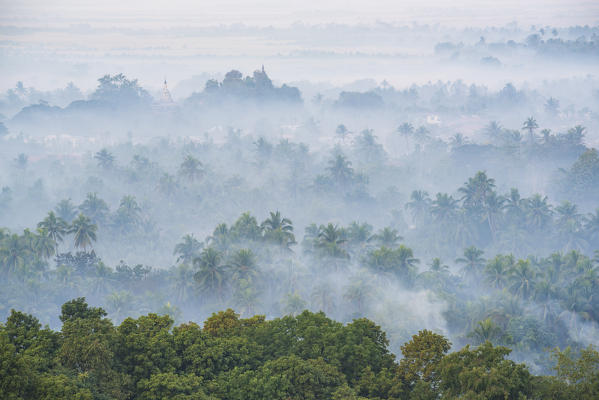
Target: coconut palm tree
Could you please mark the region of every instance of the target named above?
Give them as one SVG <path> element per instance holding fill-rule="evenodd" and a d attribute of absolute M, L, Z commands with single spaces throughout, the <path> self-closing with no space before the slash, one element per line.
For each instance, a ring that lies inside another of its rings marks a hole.
<path fill-rule="evenodd" d="M 390 248 L 395 248 L 399 243 L 399 241 L 403 240 L 403 237 L 399 235 L 397 230 L 390 227 L 385 227 L 377 232 L 376 234 L 372 236 L 371 240 L 375 241 L 378 246 L 384 246 Z"/>
<path fill-rule="evenodd" d="M 488 262 L 485 267 L 485 281 L 491 286 L 497 289 L 503 289 L 508 283 L 509 277 L 509 273 L 515 261 L 512 255 L 507 256 L 497 255 L 496 257 Z"/>
<path fill-rule="evenodd" d="M 590 212 L 585 220 L 584 228 L 586 232 L 587 237 L 593 242 L 599 246 L 599 208 L 597 208 L 594 214 Z"/>
<path fill-rule="evenodd" d="M 238 249 L 233 255 L 229 263 L 232 279 L 236 281 L 241 279 L 250 280 L 255 277 L 258 273 L 258 268 L 256 262 L 256 258 L 253 252 L 249 249 Z"/>
<path fill-rule="evenodd" d="M 87 250 L 87 247 L 91 247 L 93 242 L 95 242 L 97 238 L 96 233 L 97 229 L 97 225 L 92 223 L 91 219 L 82 214 L 80 214 L 73 222 L 68 232 L 74 234 L 74 246 L 77 248 L 82 248 L 84 252 Z"/>
<path fill-rule="evenodd" d="M 536 121 L 533 117 L 530 117 L 525 120 L 523 124 L 522 129 L 528 131 L 531 142 L 534 142 L 535 139 L 534 134 L 534 130 L 535 130 L 539 127 Z"/>
<path fill-rule="evenodd" d="M 182 239 L 182 241 L 175 246 L 173 254 L 178 255 L 177 262 L 182 262 L 185 264 L 190 264 L 197 255 L 203 246 L 194 236 L 193 234 L 186 234 Z"/>
<path fill-rule="evenodd" d="M 465 208 L 476 211 L 482 210 L 486 204 L 488 199 L 493 193 L 495 186 L 495 180 L 488 177 L 484 171 L 478 171 L 474 177 L 470 178 L 458 190 L 463 195 L 461 199 L 463 202 Z"/>
<path fill-rule="evenodd" d="M 123 233 L 129 232 L 137 227 L 141 221 L 141 209 L 133 195 L 126 195 L 121 200 L 113 219 L 113 225 Z"/>
<path fill-rule="evenodd" d="M 294 292 L 296 293 L 289 293 L 287 294 L 284 302 L 285 306 L 284 307 L 284 311 L 287 315 L 296 316 L 300 314 L 306 307 L 306 303 L 299 294 L 300 293 Z"/>
<path fill-rule="evenodd" d="M 67 223 L 71 223 L 74 218 L 76 217 L 77 213 L 76 208 L 70 199 L 62 199 L 57 205 L 54 210 L 57 216 Z"/>
<path fill-rule="evenodd" d="M 529 225 L 538 230 L 544 229 L 552 219 L 553 212 L 550 205 L 548 204 L 548 200 L 547 196 L 542 197 L 540 194 L 534 194 L 531 198 L 527 199 L 526 203 L 526 211 L 529 223 Z"/>
<path fill-rule="evenodd" d="M 179 174 L 191 182 L 201 178 L 204 174 L 203 167 L 202 163 L 197 159 L 191 155 L 187 155 L 184 159 L 180 166 L 179 170 Z"/>
<path fill-rule="evenodd" d="M 327 225 L 321 225 L 319 228 L 318 238 L 315 246 L 320 250 L 322 255 L 335 258 L 349 258 L 347 251 L 343 248 L 343 244 L 347 241 L 344 231 L 336 225 L 332 223 L 328 223 Z"/>
<path fill-rule="evenodd" d="M 480 271 L 484 264 L 485 260 L 483 257 L 484 251 L 472 246 L 465 249 L 462 257 L 455 259 L 456 263 L 463 264 L 462 271 L 463 276 L 468 277 L 472 279 L 479 275 Z"/>
<path fill-rule="evenodd" d="M 68 224 L 64 220 L 59 217 L 52 211 L 50 211 L 44 220 L 37 224 L 38 228 L 45 230 L 45 232 L 54 242 L 54 247 L 56 248 L 59 242 L 62 242 L 64 236 L 67 232 L 68 228 Z"/>
<path fill-rule="evenodd" d="M 168 197 L 172 196 L 178 188 L 178 184 L 174 176 L 165 172 L 160 178 L 157 187 L 158 191 Z"/>
<path fill-rule="evenodd" d="M 293 227 L 292 222 L 290 219 L 282 217 L 281 213 L 277 210 L 276 212 L 270 212 L 269 218 L 262 222 L 261 227 L 264 232 L 264 239 L 268 242 L 277 244 L 286 249 L 290 246 L 296 243 L 294 234 L 293 233 Z"/>
<path fill-rule="evenodd" d="M 55 239 L 51 236 L 46 228 L 38 228 L 37 233 L 34 244 L 34 249 L 37 256 L 46 260 L 52 257 L 56 252 L 56 248 L 57 244 Z"/>
<path fill-rule="evenodd" d="M 245 212 L 237 219 L 231 228 L 231 232 L 235 240 L 243 242 L 246 241 L 257 241 L 261 239 L 262 233 L 262 228 L 258 224 L 257 219 L 248 212 Z"/>
<path fill-rule="evenodd" d="M 5 238 L 2 247 L 0 247 L 0 258 L 4 273 L 14 273 L 24 267 L 26 258 L 30 252 L 28 248 L 25 244 L 23 238 L 16 234 L 12 234 Z"/>
<path fill-rule="evenodd" d="M 456 200 L 450 195 L 442 193 L 437 193 L 436 197 L 433 201 L 431 205 L 431 214 L 434 216 L 435 220 L 443 224 L 453 222 L 457 214 L 458 206 L 458 201 Z"/>
<path fill-rule="evenodd" d="M 90 219 L 92 223 L 97 224 L 101 224 L 106 221 L 106 217 L 109 211 L 108 206 L 104 200 L 98 197 L 97 193 L 88 193 L 85 200 L 83 202 L 79 207 L 80 212 L 82 213 Z"/>
<path fill-rule="evenodd" d="M 348 242 L 352 247 L 357 247 L 357 253 L 361 252 L 365 250 L 369 242 L 373 239 L 372 234 L 372 226 L 367 223 L 360 223 L 354 220 L 348 227 L 346 231 Z"/>
<path fill-rule="evenodd" d="M 420 190 L 414 190 L 411 194 L 411 199 L 405 206 L 406 209 L 410 210 L 413 220 L 421 222 L 425 220 L 429 213 L 430 206 L 431 202 L 427 192 Z"/>
<path fill-rule="evenodd" d="M 474 344 L 479 345 L 484 343 L 487 341 L 491 342 L 495 342 L 501 339 L 503 335 L 501 328 L 496 325 L 491 319 L 492 318 L 488 318 L 482 321 L 479 321 L 476 327 L 472 332 L 467 336 L 473 338 Z"/>
<path fill-rule="evenodd" d="M 490 138 L 496 140 L 500 138 L 503 131 L 503 127 L 496 121 L 491 121 L 484 129 L 484 133 Z"/>
<path fill-rule="evenodd" d="M 338 152 L 333 159 L 329 160 L 328 165 L 326 169 L 328 171 L 332 181 L 339 187 L 346 187 L 354 178 L 354 171 L 352 167 L 352 163 L 342 154 Z"/>
<path fill-rule="evenodd" d="M 524 299 L 528 299 L 533 292 L 535 279 L 535 272 L 531 265 L 530 260 L 519 260 L 512 269 L 510 273 L 510 277 L 509 279 L 511 283 L 509 288 L 511 292 L 519 298 Z"/>
<path fill-rule="evenodd" d="M 217 294 L 221 302 L 224 287 L 228 279 L 228 266 L 222 263 L 222 255 L 216 249 L 209 247 L 203 250 L 199 257 L 195 258 L 193 262 L 198 271 L 195 273 L 194 278 L 202 290 L 205 290 L 211 294 Z"/>
<path fill-rule="evenodd" d="M 219 223 L 215 228 L 211 236 L 208 237 L 206 241 L 211 247 L 219 251 L 219 252 L 226 253 L 231 245 L 231 241 L 230 232 L 228 227 L 226 223 Z"/>
<path fill-rule="evenodd" d="M 113 167 L 114 162 L 115 158 L 105 147 L 98 152 L 94 155 L 94 157 L 97 161 L 99 166 L 105 169 L 109 169 Z"/>
<path fill-rule="evenodd" d="M 575 146 L 583 144 L 583 140 L 585 135 L 585 132 L 586 128 L 580 125 L 576 125 L 576 126 L 568 130 L 566 137 L 567 143 L 572 146 Z"/>

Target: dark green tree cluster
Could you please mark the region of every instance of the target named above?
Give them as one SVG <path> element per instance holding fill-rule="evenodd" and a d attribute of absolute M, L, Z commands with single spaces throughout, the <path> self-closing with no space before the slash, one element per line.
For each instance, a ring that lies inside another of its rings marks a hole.
<path fill-rule="evenodd" d="M 533 376 L 524 364 L 518 364 L 508 359 L 510 349 L 486 342 L 479 346 L 450 353 L 451 343 L 441 335 L 426 330 L 421 331 L 401 347 L 402 357 L 398 362 L 389 351 L 385 333 L 369 319 L 356 319 L 345 325 L 327 318 L 324 314 L 305 311 L 296 317 L 288 316 L 267 321 L 262 315 L 241 320 L 233 310 L 215 313 L 205 321 L 203 327 L 191 322 L 175 326 L 168 315 L 149 314 L 136 319 L 127 318 L 118 326 L 113 325 L 103 309 L 89 306 L 83 297 L 64 303 L 60 317 L 62 328 L 57 332 L 44 327 L 33 316 L 12 310 L 5 323 L 0 325 L 0 397 L 4 399 L 285 399 L 424 399 L 444 398 L 495 399 L 515 398 L 592 399 L 599 395 L 599 354 L 592 346 L 576 354 L 570 349 L 554 351 L 556 376 Z"/>

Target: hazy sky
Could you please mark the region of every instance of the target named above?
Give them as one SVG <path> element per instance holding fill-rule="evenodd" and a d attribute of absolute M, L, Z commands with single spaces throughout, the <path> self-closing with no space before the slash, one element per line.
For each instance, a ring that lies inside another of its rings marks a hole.
<path fill-rule="evenodd" d="M 243 1 L 229 0 L 207 1 L 171 0 L 107 0 L 99 1 L 65 0 L 1 0 L 2 10 L 2 24 L 47 23 L 88 22 L 137 25 L 150 24 L 176 25 L 185 24 L 199 24 L 206 25 L 240 23 L 255 25 L 285 25 L 300 21 L 311 24 L 332 22 L 347 23 L 371 23 L 377 20 L 398 23 L 437 23 L 463 26 L 502 25 L 515 20 L 522 24 L 546 24 L 557 25 L 596 24 L 599 20 L 599 0 L 504 0 L 500 1 L 478 0 L 434 0 L 430 1 L 416 0 L 335 0 L 331 1 L 293 0 L 265 0 Z"/>
<path fill-rule="evenodd" d="M 124 72 L 151 88 L 159 88 L 165 76 L 173 83 L 204 73 L 219 74 L 236 67 L 246 74 L 265 63 L 273 78 L 280 81 L 323 80 L 348 82 L 356 79 L 371 78 L 402 84 L 438 79 L 477 78 L 460 70 L 432 68 L 421 58 L 432 55 L 435 44 L 442 41 L 475 43 L 483 33 L 489 41 L 523 40 L 531 31 L 531 25 L 562 27 L 587 24 L 595 26 L 599 24 L 599 0 L 506 0 L 500 1 L 474 0 L 430 1 L 416 0 L 340 1 L 256 0 L 252 1 L 124 0 L 85 1 L 79 0 L 0 0 L 0 91 L 12 87 L 18 81 L 44 89 L 62 87 L 71 80 L 86 90 L 95 87 L 97 77 L 107 73 Z M 482 33 L 463 31 L 468 27 L 505 26 L 515 22 L 520 29 L 515 36 L 502 36 L 501 30 Z M 432 29 L 410 32 L 387 29 L 384 23 L 394 26 L 431 25 Z M 503 69 L 495 84 L 503 86 L 505 79 L 513 79 L 512 70 Z M 360 27 L 351 31 L 321 26 L 333 23 Z M 584 76 L 587 72 L 567 69 L 566 73 Z M 330 59 L 331 54 L 352 59 Z M 252 28 L 239 29 L 239 23 Z M 437 29 L 436 23 L 449 29 Z"/>

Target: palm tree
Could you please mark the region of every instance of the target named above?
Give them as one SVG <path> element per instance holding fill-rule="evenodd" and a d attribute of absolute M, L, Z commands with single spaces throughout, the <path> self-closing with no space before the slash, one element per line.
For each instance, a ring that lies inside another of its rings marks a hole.
<path fill-rule="evenodd" d="M 390 227 L 385 227 L 376 234 L 372 236 L 372 240 L 376 242 L 378 246 L 384 246 L 390 248 L 395 248 L 399 241 L 403 240 L 403 237 L 399 235 L 397 230 Z"/>
<path fill-rule="evenodd" d="M 182 238 L 182 242 L 179 243 L 175 246 L 173 254 L 178 255 L 177 262 L 181 261 L 185 264 L 191 263 L 198 253 L 202 248 L 202 244 L 191 234 L 187 234 Z"/>
<path fill-rule="evenodd" d="M 519 224 L 523 222 L 522 219 L 523 214 L 526 203 L 524 199 L 522 199 L 517 188 L 512 188 L 509 194 L 504 197 L 503 207 L 511 221 L 511 222 Z"/>
<path fill-rule="evenodd" d="M 497 255 L 494 259 L 490 260 L 485 267 L 485 280 L 488 284 L 497 289 L 503 289 L 507 285 L 508 281 L 508 274 L 513 266 L 514 262 L 514 257 L 510 255 L 508 256 Z"/>
<path fill-rule="evenodd" d="M 584 137 L 586 128 L 580 125 L 576 125 L 576 126 L 568 130 L 566 137 L 568 144 L 574 146 L 581 145 L 583 142 Z"/>
<path fill-rule="evenodd" d="M 538 230 L 542 229 L 551 221 L 552 213 L 551 207 L 548 203 L 548 199 L 547 196 L 541 197 L 541 194 L 536 194 L 529 198 L 526 202 L 526 209 L 530 225 Z"/>
<path fill-rule="evenodd" d="M 123 232 L 127 232 L 131 229 L 135 227 L 140 223 L 141 219 L 141 214 L 140 216 L 141 209 L 138 204 L 134 196 L 130 195 L 127 195 L 122 198 L 120 202 L 119 207 L 116 212 L 114 217 L 113 224 Z"/>
<path fill-rule="evenodd" d="M 160 178 L 157 187 L 158 191 L 165 195 L 165 196 L 169 197 L 174 194 L 177 189 L 178 185 L 176 180 L 174 176 L 165 172 Z"/>
<path fill-rule="evenodd" d="M 462 275 L 472 278 L 478 276 L 481 269 L 484 264 L 485 260 L 483 257 L 484 251 L 472 246 L 465 249 L 462 257 L 456 259 L 456 263 L 463 264 L 462 271 Z"/>
<path fill-rule="evenodd" d="M 585 220 L 585 224 L 584 226 L 587 235 L 591 241 L 593 241 L 597 244 L 599 244 L 599 208 L 597 208 L 594 214 L 590 212 Z"/>
<path fill-rule="evenodd" d="M 431 262 L 429 266 L 429 271 L 430 271 L 434 273 L 444 274 L 448 272 L 449 272 L 449 267 L 443 263 L 441 259 L 437 257 L 436 257 L 431 260 Z"/>
<path fill-rule="evenodd" d="M 479 321 L 476 327 L 468 336 L 474 339 L 475 344 L 479 345 L 484 343 L 488 341 L 492 342 L 501 339 L 502 335 L 502 330 L 490 319 L 492 318 L 488 318 L 482 321 Z"/>
<path fill-rule="evenodd" d="M 202 177 L 204 173 L 202 163 L 197 159 L 191 155 L 187 155 L 184 159 L 180 166 L 179 172 L 181 176 L 192 182 Z"/>
<path fill-rule="evenodd" d="M 486 200 L 486 208 L 487 220 L 492 237 L 495 242 L 497 226 L 500 222 L 503 216 L 502 212 L 503 210 L 504 199 L 502 196 L 498 196 L 495 192 L 491 192 Z"/>
<path fill-rule="evenodd" d="M 57 245 L 56 241 L 49 233 L 46 228 L 38 228 L 38 233 L 35 239 L 34 248 L 37 255 L 42 258 L 47 260 L 55 254 Z"/>
<path fill-rule="evenodd" d="M 19 269 L 23 267 L 25 263 L 26 257 L 28 255 L 29 251 L 21 237 L 16 234 L 12 234 L 4 239 L 3 245 L 0 249 L 0 259 L 4 268 L 3 267 L 5 273 L 15 273 Z"/>
<path fill-rule="evenodd" d="M 306 303 L 299 294 L 300 293 L 294 292 L 296 293 L 288 293 L 285 299 L 285 305 L 284 310 L 287 315 L 296 316 L 300 314 L 306 307 Z"/>
<path fill-rule="evenodd" d="M 535 139 L 534 134 L 534 130 L 538 128 L 539 127 L 536 121 L 533 117 L 528 117 L 530 118 L 527 118 L 523 124 L 523 125 L 522 129 L 528 131 L 531 142 L 534 142 Z"/>
<path fill-rule="evenodd" d="M 349 258 L 348 254 L 342 246 L 346 241 L 344 231 L 336 225 L 332 223 L 328 223 L 327 225 L 320 225 L 319 230 L 318 237 L 316 245 L 324 255 L 335 258 Z"/>
<path fill-rule="evenodd" d="M 426 191 L 418 190 L 414 190 L 411 194 L 411 201 L 405 204 L 405 208 L 411 210 L 412 218 L 416 221 L 423 221 L 429 213 L 429 209 L 431 202 Z"/>
<path fill-rule="evenodd" d="M 359 246 L 358 250 L 362 251 L 367 244 L 373 239 L 372 235 L 372 226 L 367 223 L 360 223 L 357 221 L 353 221 L 346 230 L 348 241 L 351 245 L 355 246 Z"/>
<path fill-rule="evenodd" d="M 345 139 L 346 135 L 350 132 L 349 131 L 344 124 L 339 124 L 336 129 L 335 133 L 341 137 L 343 139 Z"/>
<path fill-rule="evenodd" d="M 87 247 L 92 247 L 92 242 L 96 242 L 97 236 L 96 238 L 97 225 L 93 224 L 91 220 L 83 214 L 79 214 L 79 215 L 73 222 L 68 232 L 74 234 L 74 244 L 76 248 L 83 248 L 84 253 L 87 249 Z"/>
<path fill-rule="evenodd" d="M 454 220 L 457 214 L 458 205 L 458 201 L 454 199 L 451 195 L 441 193 L 437 193 L 435 200 L 433 200 L 431 207 L 431 213 L 435 218 L 438 222 L 445 223 L 450 222 Z"/>
<path fill-rule="evenodd" d="M 44 229 L 46 234 L 54 241 L 54 245 L 55 249 L 58 245 L 58 242 L 61 242 L 68 229 L 68 224 L 64 220 L 59 217 L 52 211 L 50 211 L 45 219 L 37 224 L 38 228 Z"/>
<path fill-rule="evenodd" d="M 223 264 L 222 263 L 222 255 L 217 250 L 211 247 L 208 247 L 203 250 L 199 257 L 195 258 L 193 262 L 198 271 L 195 273 L 194 278 L 199 284 L 201 288 L 213 294 L 216 293 L 222 302 L 222 291 L 228 277 L 228 266 Z"/>
<path fill-rule="evenodd" d="M 185 303 L 191 296 L 194 290 L 194 274 L 193 270 L 190 265 L 186 264 L 181 264 L 175 268 L 174 272 L 171 276 L 173 281 L 173 284 L 176 295 L 177 301 Z"/>
<path fill-rule="evenodd" d="M 485 134 L 491 138 L 492 139 L 499 139 L 501 136 L 503 129 L 501 125 L 496 121 L 491 121 L 484 129 Z"/>
<path fill-rule="evenodd" d="M 406 149 L 408 149 L 409 145 L 409 138 L 414 132 L 414 128 L 412 124 L 405 122 L 398 127 L 396 131 L 405 138 L 406 144 Z"/>
<path fill-rule="evenodd" d="M 94 155 L 94 157 L 97 161 L 99 166 L 105 169 L 109 169 L 112 168 L 115 158 L 105 147 L 98 152 Z"/>
<path fill-rule="evenodd" d="M 464 183 L 464 185 L 457 190 L 463 194 L 462 199 L 465 207 L 474 210 L 480 210 L 485 206 L 495 187 L 495 180 L 487 177 L 486 173 L 483 171 L 478 171 L 474 177 L 468 179 L 468 181 Z"/>
<path fill-rule="evenodd" d="M 519 260 L 512 269 L 510 275 L 510 280 L 511 284 L 509 290 L 521 299 L 528 299 L 532 293 L 534 286 L 535 272 L 533 269 L 529 260 Z"/>
<path fill-rule="evenodd" d="M 234 253 L 229 264 L 231 269 L 232 277 L 235 281 L 242 279 L 248 280 L 255 277 L 258 273 L 258 269 L 256 263 L 256 258 L 253 252 L 249 249 L 240 249 Z"/>
<path fill-rule="evenodd" d="M 71 201 L 71 199 L 62 199 L 57 205 L 54 210 L 59 218 L 63 219 L 67 223 L 71 223 L 77 214 L 75 207 Z"/>
<path fill-rule="evenodd" d="M 261 227 L 264 232 L 264 236 L 265 240 L 275 243 L 286 249 L 291 245 L 296 243 L 294 234 L 293 233 L 293 228 L 292 221 L 287 218 L 283 218 L 278 209 L 275 213 L 271 212 L 269 218 L 262 222 Z"/>
<path fill-rule="evenodd" d="M 350 183 L 353 179 L 354 175 L 354 171 L 352 167 L 352 163 L 342 154 L 338 153 L 333 159 L 329 160 L 327 170 L 329 173 L 333 182 L 340 187 L 344 187 Z"/>
<path fill-rule="evenodd" d="M 248 212 L 245 212 L 237 219 L 233 225 L 230 230 L 236 241 L 257 241 L 261 239 L 262 233 L 262 228 L 258 224 L 257 219 Z"/>
<path fill-rule="evenodd" d="M 207 238 L 207 243 L 209 243 L 211 247 L 221 252 L 226 253 L 231 245 L 231 241 L 230 232 L 228 227 L 226 223 L 219 223 L 215 228 L 212 235 Z"/>
<path fill-rule="evenodd" d="M 83 203 L 79 206 L 79 210 L 86 216 L 95 224 L 102 224 L 106 219 L 109 210 L 108 206 L 104 200 L 98 197 L 97 193 L 88 193 Z"/>
<path fill-rule="evenodd" d="M 559 109 L 559 100 L 552 97 L 550 97 L 546 102 L 544 105 L 545 112 L 549 113 L 550 114 L 555 115 L 558 113 Z"/>

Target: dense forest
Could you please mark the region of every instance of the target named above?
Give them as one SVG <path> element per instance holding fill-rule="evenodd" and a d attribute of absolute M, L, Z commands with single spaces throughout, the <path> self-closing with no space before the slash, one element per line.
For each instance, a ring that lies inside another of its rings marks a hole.
<path fill-rule="evenodd" d="M 64 303 L 60 317 L 62 328 L 59 332 L 43 327 L 35 317 L 13 310 L 0 329 L 1 379 L 0 396 L 5 399 L 236 399 L 456 399 L 595 399 L 599 394 L 599 353 L 591 347 L 578 351 L 554 349 L 552 355 L 556 376 L 535 376 L 522 364 L 506 359 L 511 349 L 487 341 L 476 347 L 467 347 L 451 352 L 452 344 L 445 337 L 427 330 L 420 331 L 401 347 L 402 358 L 398 362 L 389 350 L 385 332 L 370 320 L 360 317 L 345 325 L 330 319 L 323 313 L 305 311 L 298 315 L 266 320 L 260 315 L 242 319 L 230 309 L 212 314 L 201 327 L 193 322 L 174 326 L 172 318 L 151 313 L 137 318 L 127 318 L 116 327 L 101 308 L 90 307 L 82 297 Z"/>
<path fill-rule="evenodd" d="M 599 395 L 599 81 L 596 75 L 599 27 L 581 22 L 599 6 L 589 4 L 552 5 L 555 15 L 567 7 L 570 25 L 533 12 L 544 24 L 466 25 L 340 22 L 349 5 L 331 23 L 278 25 L 217 24 L 241 4 L 217 15 L 208 27 L 197 23 L 192 6 L 174 22 L 180 4 L 152 16 L 152 0 L 139 18 L 96 9 L 90 21 L 73 17 L 87 6 L 41 14 L 38 7 L 11 5 L 0 19 L 0 51 L 3 79 L 0 83 L 0 399 L 598 399 Z"/>

